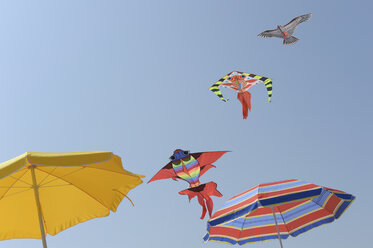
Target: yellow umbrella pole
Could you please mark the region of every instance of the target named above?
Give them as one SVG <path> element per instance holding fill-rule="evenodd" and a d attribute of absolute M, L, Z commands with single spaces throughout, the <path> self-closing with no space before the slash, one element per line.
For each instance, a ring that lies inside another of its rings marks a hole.
<path fill-rule="evenodd" d="M 39 185 L 37 185 L 35 173 L 35 169 L 33 165 L 30 166 L 33 184 L 33 187 L 38 214 L 39 221 L 41 234 L 43 246 L 43 248 L 47 248 L 45 233 L 43 219 L 42 215 L 40 202 L 39 195 Z"/>

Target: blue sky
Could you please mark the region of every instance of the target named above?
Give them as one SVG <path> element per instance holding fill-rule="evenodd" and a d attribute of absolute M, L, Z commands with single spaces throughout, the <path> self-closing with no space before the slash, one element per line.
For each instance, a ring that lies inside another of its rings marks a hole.
<path fill-rule="evenodd" d="M 297 237 L 284 241 L 284 247 L 346 247 L 369 245 L 372 232 L 372 163 L 369 155 L 372 151 L 372 81 L 370 77 L 372 62 L 371 1 L 365 1 L 277 0 L 265 1 L 142 1 L 0 1 L 0 104 L 1 108 L 0 135 L 0 161 L 5 161 L 27 151 L 60 152 L 95 150 L 109 150 L 122 157 L 125 169 L 145 175 L 148 181 L 166 162 L 176 147 L 193 151 L 232 150 L 217 162 L 216 167 L 201 178 L 201 182 L 215 181 L 224 197 L 214 199 L 215 211 L 229 198 L 260 183 L 295 178 L 342 190 L 355 195 L 357 199 L 341 218 L 334 223 L 322 226 Z M 187 197 L 177 194 L 189 186 L 184 182 L 164 181 L 141 185 L 129 193 L 135 207 L 124 200 L 115 214 L 78 225 L 47 239 L 49 247 L 138 247 L 224 247 L 228 245 L 215 243 L 202 244 L 206 221 L 199 220 L 201 209 L 195 198 L 190 204 Z M 259 84 L 252 89 L 252 110 L 247 120 L 242 120 L 241 106 L 233 92 L 226 90 L 222 93 L 231 100 L 225 104 L 207 89 L 221 77 L 234 69 L 270 77 L 273 81 L 273 101 L 268 104 L 265 87 Z M 293 46 L 283 46 L 281 39 L 260 39 L 257 34 L 305 13 L 313 13 L 312 19 L 298 27 L 295 34 L 300 40 Z M 41 240 L 0 240 L 0 248 L 41 247 Z M 279 247 L 277 240 L 248 245 L 248 247 Z"/>

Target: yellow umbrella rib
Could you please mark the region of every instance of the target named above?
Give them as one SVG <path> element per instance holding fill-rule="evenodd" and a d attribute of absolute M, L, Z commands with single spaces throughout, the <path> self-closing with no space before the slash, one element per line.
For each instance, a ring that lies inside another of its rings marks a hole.
<path fill-rule="evenodd" d="M 27 173 L 27 170 L 25 170 L 25 172 L 18 178 L 17 178 L 13 176 L 9 176 L 11 177 L 15 179 L 15 180 L 10 186 L 10 188 L 9 186 L 7 191 L 6 189 L 6 191 L 0 198 L 0 200 L 4 198 L 6 194 L 7 194 L 14 184 L 18 182 L 19 181 L 23 182 L 24 183 L 29 185 L 30 186 L 30 190 L 32 185 L 20 179 Z"/>
<path fill-rule="evenodd" d="M 136 174 L 128 171 L 123 168 L 123 170 L 127 173 L 129 174 L 124 174 L 120 172 L 110 170 L 106 170 L 102 168 L 99 168 L 87 166 L 86 168 L 94 169 L 98 170 L 102 170 L 104 171 L 118 174 L 123 175 L 137 176 L 141 182 L 140 185 L 142 182 L 142 180 L 140 178 L 146 177 L 144 175 Z M 134 204 L 130 198 L 129 197 L 118 190 L 114 189 L 116 190 L 113 190 L 119 193 L 125 197 L 130 201 L 133 206 L 134 206 Z"/>
<path fill-rule="evenodd" d="M 48 174 L 48 176 L 54 176 L 55 178 L 43 184 L 39 183 L 40 188 L 41 187 L 45 187 L 45 185 L 46 185 L 57 180 L 62 179 L 62 178 L 77 172 L 85 168 L 86 167 L 81 167 L 77 169 L 77 170 L 67 173 L 61 177 L 56 176 L 52 173 L 56 170 L 55 169 L 51 172 L 47 172 L 43 170 L 39 170 Z M 45 179 L 48 177 L 43 178 Z M 43 181 L 42 179 L 41 183 Z M 71 186 L 71 183 L 70 184 Z"/>
<path fill-rule="evenodd" d="M 92 167 L 86 166 L 88 167 L 81 167 L 78 169 L 74 171 L 68 173 L 60 177 L 54 175 L 53 172 L 57 167 L 52 170 L 52 172 L 49 172 L 49 173 L 43 170 L 41 170 L 39 171 L 46 172 L 48 175 L 40 182 L 45 181 L 46 178 L 51 175 L 56 177 L 56 178 L 43 184 L 39 184 L 39 186 L 44 188 L 47 187 L 64 186 L 71 185 L 73 184 L 60 185 L 46 186 L 48 184 L 54 181 L 61 179 L 66 176 L 70 175 L 79 171 L 82 169 L 87 168 L 101 170 L 105 171 L 122 175 L 127 175 L 125 174 L 120 172 L 110 170 L 106 170 L 102 168 L 98 168 Z M 135 205 L 129 197 L 118 190 L 114 190 L 117 192 L 118 192 L 128 199 L 133 206 Z M 133 173 L 129 173 L 130 176 L 138 176 L 141 181 L 140 177 L 145 177 L 142 175 L 135 174 Z M 125 170 L 126 173 L 128 173 L 129 172 Z M 95 197 L 90 196 L 93 198 Z M 64 180 L 65 182 L 67 181 L 65 180 Z M 73 185 L 73 186 L 77 187 L 74 185 Z"/>
<path fill-rule="evenodd" d="M 134 208 L 134 203 L 132 201 L 128 196 L 117 190 L 113 190 L 121 194 L 128 199 L 131 203 Z"/>
<path fill-rule="evenodd" d="M 27 169 L 24 174 L 20 177 L 18 178 L 13 176 L 9 176 L 12 178 L 16 180 L 16 182 L 19 181 L 24 183 L 30 186 L 30 187 L 33 185 L 25 181 L 21 180 L 21 178 L 27 173 Z"/>
<path fill-rule="evenodd" d="M 48 174 L 39 182 L 39 186 L 44 185 L 42 183 L 52 174 Z M 56 167 L 54 168 L 53 169 L 50 173 L 52 173 L 58 168 Z"/>
<path fill-rule="evenodd" d="M 30 190 L 32 190 L 32 188 L 27 188 L 27 189 L 20 191 L 10 194 L 7 194 L 1 197 L 0 200 L 8 197 L 16 195 L 22 193 L 26 192 Z"/>
<path fill-rule="evenodd" d="M 57 185 L 45 186 L 39 187 L 42 188 L 48 188 L 57 187 L 68 186 L 72 186 L 72 184 L 60 184 L 62 185 Z"/>
<path fill-rule="evenodd" d="M 72 184 L 71 182 L 67 181 L 67 180 L 55 175 L 51 174 L 51 176 L 53 176 L 65 182 L 70 184 L 76 188 L 80 190 L 93 199 L 102 205 L 103 207 L 108 209 L 108 207 L 104 205 L 105 204 L 101 202 L 101 201 L 94 197 L 83 189 L 77 186 Z M 39 170 L 38 167 L 35 167 L 35 169 L 37 169 L 42 172 L 44 172 L 49 174 L 51 173 L 41 170 Z"/>
<path fill-rule="evenodd" d="M 98 168 L 92 167 L 86 166 L 88 167 L 80 167 L 76 170 L 72 172 L 70 172 L 62 176 L 63 177 L 70 175 L 82 169 L 87 168 L 99 170 L 101 170 L 105 171 L 122 175 L 127 175 L 125 174 L 120 172 L 110 170 L 106 170 L 102 168 Z M 53 172 L 57 167 L 55 167 L 52 171 L 52 172 L 49 172 L 48 174 L 45 178 L 40 181 L 39 185 L 42 186 L 46 185 L 56 180 L 58 180 L 58 178 L 56 178 L 43 184 L 42 183 L 47 177 L 51 175 L 54 176 Z M 140 178 L 146 177 L 145 176 L 137 174 L 131 173 L 127 174 L 131 176 L 136 176 Z M 46 172 L 43 170 L 39 170 L 44 172 Z M 125 170 L 126 173 L 128 173 L 129 172 Z M 30 186 L 32 186 L 31 184 Z"/>
<path fill-rule="evenodd" d="M 30 187 L 23 187 L 19 186 L 15 187 L 11 186 L 7 187 L 9 186 L 0 186 L 0 188 L 6 189 L 10 189 L 13 188 L 11 189 L 20 188 L 32 188 Z"/>

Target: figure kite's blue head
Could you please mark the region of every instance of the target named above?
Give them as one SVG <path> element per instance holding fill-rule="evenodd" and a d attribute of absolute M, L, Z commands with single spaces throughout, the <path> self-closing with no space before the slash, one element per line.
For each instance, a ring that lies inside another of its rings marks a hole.
<path fill-rule="evenodd" d="M 170 155 L 170 160 L 172 161 L 176 161 L 189 156 L 189 154 L 190 156 L 189 151 L 181 150 L 182 149 L 177 149 L 177 151 L 176 149 L 171 157 Z"/>

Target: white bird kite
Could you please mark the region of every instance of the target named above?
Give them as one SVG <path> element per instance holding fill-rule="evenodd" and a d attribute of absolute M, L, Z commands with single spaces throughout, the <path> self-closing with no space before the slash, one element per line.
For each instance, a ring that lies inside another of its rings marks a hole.
<path fill-rule="evenodd" d="M 308 14 L 307 14 L 299 16 L 290 21 L 289 23 L 284 26 L 278 25 L 276 30 L 267 30 L 257 35 L 260 37 L 266 37 L 264 38 L 271 37 L 283 38 L 283 43 L 284 45 L 288 45 L 296 43 L 299 39 L 293 36 L 292 36 L 295 30 L 300 23 L 307 21 L 312 17 L 312 13 Z"/>

